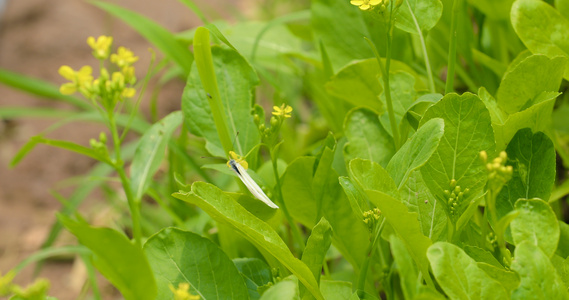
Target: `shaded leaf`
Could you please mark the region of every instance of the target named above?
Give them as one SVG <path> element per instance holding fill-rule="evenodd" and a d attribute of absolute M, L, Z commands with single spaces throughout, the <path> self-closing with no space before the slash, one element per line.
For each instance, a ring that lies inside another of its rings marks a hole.
<path fill-rule="evenodd" d="M 513 241 L 517 245 L 525 241 L 527 241 L 539 247 L 547 256 L 552 257 L 557 248 L 560 235 L 560 230 L 556 216 L 549 204 L 541 199 L 520 199 L 515 202 L 515 208 L 519 213 L 517 217 L 510 224 Z"/>

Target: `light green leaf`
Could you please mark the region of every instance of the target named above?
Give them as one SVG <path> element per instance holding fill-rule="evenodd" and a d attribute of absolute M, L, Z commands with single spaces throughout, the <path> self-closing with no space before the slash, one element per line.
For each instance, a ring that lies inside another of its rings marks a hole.
<path fill-rule="evenodd" d="M 405 143 L 393 157 L 390 161 L 386 169 L 393 179 L 400 191 L 406 183 L 409 176 L 414 171 L 425 164 L 437 148 L 444 132 L 444 121 L 438 117 L 430 120 L 421 126 L 411 139 Z"/>
<path fill-rule="evenodd" d="M 383 105 L 378 99 L 379 95 L 383 92 L 383 86 L 381 82 L 381 73 L 376 58 L 351 62 L 336 73 L 326 85 L 327 92 L 356 106 L 364 106 L 375 111 L 376 113 L 380 113 L 384 111 Z M 390 73 L 394 73 L 400 71 L 410 74 L 414 79 L 414 84 L 409 85 L 416 90 L 425 90 L 426 86 L 422 78 L 410 67 L 404 63 L 396 60 L 391 60 Z M 385 59 L 382 59 L 382 63 L 385 64 Z"/>
<path fill-rule="evenodd" d="M 544 55 L 531 55 L 512 67 L 512 64 L 504 75 L 497 93 L 497 98 L 498 104 L 506 113 L 511 114 L 521 111 L 535 103 L 535 98 L 543 92 L 558 92 L 567 60 L 565 57 L 557 57 L 550 59 Z"/>
<path fill-rule="evenodd" d="M 352 292 L 352 285 L 350 282 L 340 281 L 326 280 L 322 279 L 320 283 L 320 287 L 323 295 L 324 295 L 325 299 L 331 299 L 346 300 L 350 299 Z"/>
<path fill-rule="evenodd" d="M 363 222 L 363 213 L 371 208 L 370 207 L 367 198 L 359 191 L 350 178 L 346 177 L 340 177 L 339 181 L 344 191 L 347 196 L 353 211 L 357 217 L 359 217 Z"/>
<path fill-rule="evenodd" d="M 550 259 L 552 264 L 556 270 L 559 276 L 565 285 L 566 288 L 569 288 L 569 261 L 566 259 L 556 254 Z"/>
<path fill-rule="evenodd" d="M 417 30 L 417 26 L 418 25 L 421 31 L 427 31 L 433 28 L 437 23 L 442 15 L 443 5 L 440 0 L 405 0 L 397 11 L 395 26 L 400 29 L 414 34 L 418 34 Z M 417 24 L 415 24 L 415 20 Z"/>
<path fill-rule="evenodd" d="M 157 289 L 155 278 L 148 261 L 141 248 L 136 246 L 128 240 L 126 236 L 110 228 L 99 228 L 93 227 L 83 221 L 76 221 L 68 217 L 61 214 L 57 214 L 58 219 L 72 234 L 76 236 L 80 243 L 84 245 L 94 253 L 94 265 L 101 273 L 108 280 L 118 289 L 126 300 L 152 300 L 156 299 Z"/>
<path fill-rule="evenodd" d="M 493 279 L 498 282 L 509 292 L 510 292 L 518 287 L 520 283 L 520 279 L 517 273 L 507 270 L 501 266 L 497 267 L 497 266 L 482 262 L 477 262 L 477 266 L 485 272 L 489 276 Z"/>
<path fill-rule="evenodd" d="M 529 128 L 518 131 L 506 149 L 508 156 L 507 166 L 508 165 L 513 167 L 513 172 L 512 179 L 507 182 L 498 195 L 496 199 L 496 207 L 498 220 L 499 219 L 514 209 L 514 205 L 518 199 L 522 198 L 526 199 L 537 198 L 547 201 L 551 193 L 555 178 L 555 150 L 552 142 L 544 133 L 540 132 L 533 134 Z"/>
<path fill-rule="evenodd" d="M 436 104 L 429 108 L 421 120 L 420 127 L 432 118 L 444 118 L 444 134 L 437 149 L 426 164 L 420 169 L 424 181 L 436 199 L 441 202 L 452 222 L 457 223 L 459 218 L 476 199 L 480 197 L 487 179 L 487 173 L 484 165 L 479 157 L 479 153 L 484 150 L 491 154 L 495 147 L 494 136 L 489 113 L 484 104 L 477 96 L 469 93 L 458 95 L 453 93 L 447 95 Z M 448 202 L 449 197 L 448 193 L 456 188 L 450 184 L 452 179 L 456 180 L 456 184 L 464 195 L 455 202 L 457 205 L 453 210 Z"/>
<path fill-rule="evenodd" d="M 131 188 L 136 201 L 140 201 L 147 189 L 149 184 L 160 165 L 165 155 L 166 146 L 174 130 L 179 127 L 182 122 L 182 112 L 176 111 L 163 118 L 155 124 L 148 130 L 144 134 L 140 139 L 132 162 L 130 171 L 131 177 Z"/>
<path fill-rule="evenodd" d="M 460 248 L 455 245 L 445 242 L 437 242 L 429 248 L 427 254 L 435 277 L 443 290 L 451 299 L 508 299 L 508 294 L 503 286 L 486 274 L 483 270 L 479 268 L 476 262 L 471 258 Z"/>
<path fill-rule="evenodd" d="M 545 131 L 550 127 L 552 112 L 555 104 L 555 100 L 560 93 L 554 92 L 543 92 L 534 99 L 535 104 L 528 108 L 520 112 L 515 113 L 509 116 L 505 122 L 501 124 L 493 124 L 497 146 L 497 150 L 505 149 L 518 130 L 525 128 L 529 128 L 533 131 Z"/>
<path fill-rule="evenodd" d="M 402 200 L 406 205 L 411 213 L 417 213 L 421 228 L 423 234 L 433 241 L 447 241 L 448 218 L 440 201 L 437 200 L 431 193 L 424 182 L 420 171 L 416 170 L 411 173 L 405 185 L 399 190 Z"/>
<path fill-rule="evenodd" d="M 560 255 L 561 257 L 565 258 L 569 257 L 569 225 L 563 221 L 559 220 L 558 219 L 558 223 L 560 231 L 560 236 L 558 246 L 556 252 L 556 254 Z"/>
<path fill-rule="evenodd" d="M 236 267 L 224 252 L 214 243 L 208 239 L 193 233 L 174 228 L 165 228 L 148 239 L 143 248 L 145 253 L 148 258 L 156 279 L 158 287 L 158 299 L 168 299 L 173 297 L 170 285 L 177 288 L 179 283 L 190 283 L 190 288 L 189 292 L 194 295 L 198 295 L 203 299 L 248 299 L 249 295 L 244 281 Z"/>
<path fill-rule="evenodd" d="M 348 140 L 344 147 L 344 156 L 347 163 L 352 159 L 357 158 L 369 159 L 382 165 L 385 167 L 395 152 L 395 148 L 392 136 L 384 129 L 379 120 L 379 116 L 371 110 L 360 108 L 349 111 L 344 124 L 344 132 Z"/>
<path fill-rule="evenodd" d="M 316 280 L 320 282 L 320 276 L 322 272 L 322 265 L 324 261 L 326 253 L 330 247 L 332 235 L 332 229 L 329 222 L 323 217 L 314 227 L 307 241 L 305 249 L 302 255 L 301 261 L 307 265 L 312 272 Z"/>
<path fill-rule="evenodd" d="M 413 87 L 415 80 L 413 76 L 406 72 L 402 71 L 394 72 L 390 70 L 390 88 L 392 101 L 396 124 L 401 124 L 402 121 L 407 112 L 413 105 L 417 97 L 417 94 Z M 392 135 L 392 130 L 388 114 L 386 113 L 380 116 L 380 120 L 385 129 Z M 381 80 L 382 88 L 383 92 L 381 93 L 380 98 L 384 106 L 387 107 L 386 101 L 386 97 L 383 86 L 383 80 Z"/>
<path fill-rule="evenodd" d="M 557 217 L 548 203 L 540 199 L 518 199 L 515 204 L 515 208 L 520 214 L 510 223 L 511 231 L 514 242 L 517 245 L 525 241 L 527 241 L 539 247 L 544 253 L 550 257 L 554 254 L 557 248 L 560 235 L 560 229 L 557 221 Z"/>
<path fill-rule="evenodd" d="M 179 42 L 170 31 L 149 19 L 131 10 L 126 9 L 119 6 L 101 1 L 89 1 L 93 4 L 120 19 L 132 27 L 150 42 L 164 53 L 168 57 L 175 62 L 181 68 L 185 71 L 184 74 L 186 75 L 190 72 L 193 61 L 193 56 L 186 46 Z"/>
<path fill-rule="evenodd" d="M 398 191 L 397 187 L 387 171 L 378 164 L 372 161 L 358 158 L 351 161 L 349 165 L 349 171 L 352 178 L 361 188 L 363 190 L 377 190 L 393 196 L 397 198 L 398 196 Z"/>
<path fill-rule="evenodd" d="M 565 0 L 555 0 L 554 3 L 555 8 L 558 10 L 561 15 L 567 19 L 569 19 L 569 1 Z"/>
<path fill-rule="evenodd" d="M 521 285 L 511 294 L 511 299 L 569 299 L 565 285 L 553 266 L 550 261 L 550 259 L 541 249 L 530 242 L 526 241 L 518 245 L 515 250 L 511 268 L 519 274 L 521 279 Z"/>
<path fill-rule="evenodd" d="M 418 221 L 416 213 L 410 213 L 405 205 L 398 200 L 388 195 L 376 190 L 366 190 L 367 195 L 372 203 L 381 210 L 382 214 L 404 243 L 411 256 L 417 265 L 423 276 L 429 285 L 432 284 L 428 269 L 429 264 L 426 255 L 427 249 L 432 244 L 431 240 L 422 234 L 421 227 Z"/>
<path fill-rule="evenodd" d="M 490 18 L 495 19 L 509 19 L 510 14 L 510 10 L 514 0 L 468 0 L 468 3 L 476 8 L 482 12 Z"/>
<path fill-rule="evenodd" d="M 403 241 L 396 235 L 391 235 L 390 240 L 390 247 L 398 272 L 400 279 L 401 290 L 403 291 L 404 299 L 413 299 L 418 291 L 417 285 L 420 284 L 419 279 L 419 272 Z"/>
<path fill-rule="evenodd" d="M 111 164 L 109 156 L 94 149 L 90 148 L 71 142 L 63 140 L 56 140 L 44 138 L 43 136 L 33 136 L 28 143 L 29 150 L 27 147 L 22 150 L 30 151 L 36 144 L 40 143 L 71 151 L 82 155 L 90 157 L 99 161 L 104 162 Z"/>
<path fill-rule="evenodd" d="M 251 113 L 253 102 L 253 88 L 260 83 L 256 73 L 243 57 L 233 50 L 216 46 L 211 47 L 216 80 L 220 93 L 226 125 L 231 139 L 235 139 L 234 151 L 241 155 L 245 155 L 260 142 L 260 138 L 258 129 L 254 122 Z M 196 66 L 194 66 L 188 77 L 187 83 L 182 98 L 182 107 L 185 123 L 188 127 L 190 132 L 198 136 L 204 137 L 206 141 L 206 147 L 211 154 L 222 157 L 226 157 L 210 107 L 207 94 L 205 92 Z"/>
<path fill-rule="evenodd" d="M 315 279 L 310 270 L 306 265 L 292 255 L 288 247 L 273 228 L 266 223 L 257 218 L 216 187 L 210 184 L 199 182 L 195 182 L 192 186 L 191 191 L 174 193 L 173 196 L 177 198 L 194 204 L 198 206 L 211 216 L 215 220 L 221 223 L 226 224 L 234 229 L 255 245 L 263 249 L 277 259 L 294 274 L 317 299 L 323 299 L 318 288 L 318 284 Z"/>
<path fill-rule="evenodd" d="M 315 187 L 316 176 L 321 168 L 325 168 L 322 161 L 316 166 L 316 157 L 299 157 L 289 164 L 282 178 L 282 191 L 284 200 L 289 211 L 293 218 L 297 220 L 307 227 L 315 227 L 319 215 L 329 222 L 333 231 L 333 244 L 356 269 L 360 266 L 366 254 L 364 245 L 369 243 L 368 230 L 354 213 L 348 200 L 338 182 L 338 175 L 333 169 L 317 180 L 326 185 L 319 195 Z"/>
<path fill-rule="evenodd" d="M 267 284 L 272 281 L 272 275 L 271 270 L 267 264 L 263 261 L 257 258 L 237 258 L 232 260 L 243 277 L 246 283 L 249 290 L 249 294 L 251 299 L 259 299 L 260 297 L 258 290 L 258 288 Z"/>
<path fill-rule="evenodd" d="M 513 5 L 511 11 L 511 21 L 514 28 L 519 37 L 529 50 L 535 54 L 543 54 L 550 58 L 558 56 L 569 57 L 569 20 L 565 18 L 555 9 L 545 2 L 538 0 L 517 0 Z M 565 79 L 569 79 L 569 70 L 566 69 L 564 75 Z"/>
<path fill-rule="evenodd" d="M 266 291 L 265 291 L 260 299 L 263 300 L 299 300 L 298 282 L 294 280 L 284 280 L 277 283 Z"/>

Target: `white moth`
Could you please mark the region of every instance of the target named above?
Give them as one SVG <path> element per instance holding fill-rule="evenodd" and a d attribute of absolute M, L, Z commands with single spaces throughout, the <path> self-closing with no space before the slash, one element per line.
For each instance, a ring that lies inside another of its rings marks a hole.
<path fill-rule="evenodd" d="M 255 197 L 263 202 L 270 207 L 276 209 L 280 208 L 276 204 L 271 201 L 256 182 L 252 179 L 243 166 L 234 159 L 229 159 L 228 164 L 232 170 L 233 170 L 248 189 Z"/>

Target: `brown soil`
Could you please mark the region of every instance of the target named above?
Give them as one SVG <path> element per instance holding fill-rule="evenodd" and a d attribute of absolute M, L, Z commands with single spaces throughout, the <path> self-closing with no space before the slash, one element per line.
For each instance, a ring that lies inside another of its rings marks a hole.
<path fill-rule="evenodd" d="M 9 0 L 0 19 L 0 68 L 6 69 L 57 84 L 65 82 L 56 72 L 61 65 L 69 65 L 75 69 L 87 64 L 96 64 L 85 41 L 88 36 L 112 35 L 116 45 L 126 46 L 141 58 L 137 65 L 137 78 L 142 78 L 151 58 L 147 49 L 152 46 L 133 30 L 85 1 L 69 0 Z M 9 162 L 19 149 L 30 137 L 37 134 L 56 121 L 52 120 L 27 118 L 23 119 L 0 120 L 0 273 L 4 274 L 32 253 L 38 250 L 55 218 L 55 213 L 62 206 L 50 193 L 62 180 L 84 174 L 94 164 L 93 160 L 55 148 L 39 145 L 17 167 L 9 169 Z M 198 18 L 180 2 L 175 0 L 150 1 L 134 0 L 117 0 L 110 1 L 149 17 L 175 33 L 200 24 Z M 50 295 L 62 300 L 77 298 L 83 283 L 84 271 L 69 259 L 55 262 L 48 262 L 38 276 L 51 280 Z M 0 107 L 41 107 L 69 109 L 67 105 L 48 99 L 40 99 L 0 85 Z M 90 137 L 96 137 L 103 128 L 100 124 L 86 123 L 74 123 L 49 134 L 50 138 L 67 140 L 86 145 Z M 159 97 L 159 111 L 161 116 L 180 107 L 180 100 L 183 82 L 171 82 L 164 87 Z M 213 8 L 222 6 L 224 11 L 239 11 L 233 1 L 209 0 L 197 1 L 207 15 L 214 16 L 220 14 Z M 29 266 L 15 278 L 15 282 L 25 285 L 33 282 L 33 267 Z M 103 291 L 105 299 L 121 298 L 111 288 L 105 287 Z M 102 201 L 96 193 L 89 196 L 89 204 Z M 57 191 L 68 195 L 72 188 Z M 143 99 L 143 107 L 147 107 L 148 99 Z M 71 237 L 67 236 L 67 240 L 74 243 Z"/>

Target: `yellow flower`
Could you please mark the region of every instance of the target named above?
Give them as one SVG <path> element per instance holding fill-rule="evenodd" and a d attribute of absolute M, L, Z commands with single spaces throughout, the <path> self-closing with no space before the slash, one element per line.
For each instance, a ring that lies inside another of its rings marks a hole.
<path fill-rule="evenodd" d="M 170 290 L 173 292 L 174 296 L 174 300 L 199 300 L 201 296 L 197 295 L 193 295 L 188 292 L 190 285 L 187 283 L 179 283 L 178 287 L 176 290 L 173 285 L 169 285 Z"/>
<path fill-rule="evenodd" d="M 99 36 L 96 41 L 95 38 L 91 36 L 87 39 L 87 43 L 93 50 L 93 56 L 98 59 L 102 60 L 107 59 L 110 53 L 110 49 L 113 41 L 113 37 L 103 36 Z"/>
<path fill-rule="evenodd" d="M 272 113 L 273 115 L 278 116 L 282 116 L 285 118 L 290 118 L 291 116 L 290 112 L 291 113 L 293 109 L 292 107 L 284 104 L 283 103 L 280 107 L 276 106 L 273 107 L 274 111 Z"/>
<path fill-rule="evenodd" d="M 248 164 L 243 157 L 237 154 L 233 151 L 230 151 L 229 153 L 230 157 L 238 163 L 246 170 L 248 169 Z M 230 168 L 229 162 L 227 164 Z"/>
<path fill-rule="evenodd" d="M 122 91 L 121 96 L 125 98 L 130 98 L 134 97 L 136 93 L 136 89 L 132 88 L 126 88 Z"/>
<path fill-rule="evenodd" d="M 131 65 L 139 59 L 137 56 L 134 56 L 133 52 L 126 48 L 121 46 L 122 47 L 119 47 L 116 54 L 112 54 L 111 57 L 111 62 L 122 68 L 123 67 L 129 66 Z"/>
<path fill-rule="evenodd" d="M 78 71 L 74 71 L 71 67 L 64 65 L 59 68 L 59 74 L 63 77 L 72 82 L 62 84 L 60 88 L 60 92 L 65 95 L 74 94 L 79 88 L 91 85 L 93 80 L 92 72 L 92 68 L 89 66 L 84 66 Z"/>
<path fill-rule="evenodd" d="M 349 2 L 353 5 L 357 6 L 362 10 L 367 10 L 374 6 L 381 4 L 385 0 L 352 0 Z"/>
<path fill-rule="evenodd" d="M 125 80 L 126 83 L 130 84 L 134 84 L 136 81 L 135 71 L 134 67 L 130 66 L 125 66 L 127 67 L 122 68 L 122 72 L 124 76 Z"/>

